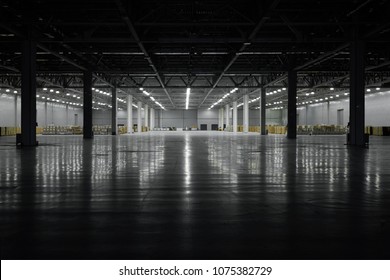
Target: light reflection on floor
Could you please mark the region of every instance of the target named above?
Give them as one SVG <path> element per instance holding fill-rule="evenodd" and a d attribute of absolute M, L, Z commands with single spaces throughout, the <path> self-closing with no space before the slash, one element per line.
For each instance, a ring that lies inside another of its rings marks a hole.
<path fill-rule="evenodd" d="M 370 149 L 346 148 L 344 136 L 301 136 L 295 141 L 281 136 L 216 132 L 154 132 L 140 135 L 97 136 L 91 141 L 85 141 L 79 136 L 43 136 L 38 139 L 42 146 L 29 149 L 16 149 L 11 137 L 0 137 L 0 187 L 1 257 L 23 259 L 79 258 L 94 259 L 142 259 L 146 258 L 165 259 L 308 259 L 378 259 L 390 257 L 390 147 L 390 137 L 372 137 Z"/>

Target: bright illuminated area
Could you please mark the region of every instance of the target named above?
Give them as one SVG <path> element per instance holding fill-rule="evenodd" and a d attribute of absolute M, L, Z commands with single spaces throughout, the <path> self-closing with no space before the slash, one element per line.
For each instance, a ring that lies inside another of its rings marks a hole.
<path fill-rule="evenodd" d="M 187 88 L 186 93 L 186 110 L 188 110 L 189 106 L 189 102 L 191 91 L 191 89 L 189 88 Z"/>
<path fill-rule="evenodd" d="M 20 275 L 29 269 L 17 260 L 105 260 L 94 270 L 99 276 L 80 272 L 70 264 L 51 275 L 66 279 L 147 279 L 125 271 L 139 267 L 151 269 L 181 261 L 196 270 L 195 261 L 203 261 L 204 275 L 153 275 L 150 280 L 159 279 L 252 280 L 263 275 L 229 274 L 257 264 L 274 280 L 288 272 L 283 279 L 307 280 L 300 272 L 317 267 L 309 279 L 360 279 L 347 273 L 337 273 L 326 278 L 322 273 L 333 269 L 324 262 L 353 260 L 354 273 L 364 270 L 365 279 L 388 280 L 367 273 L 380 271 L 369 266 L 369 262 L 387 261 L 385 268 L 390 267 L 390 31 L 389 21 L 390 1 L 345 0 L 341 1 L 277 0 L 212 0 L 180 1 L 100 0 L 96 1 L 2 0 L 0 6 L 0 216 L 2 272 L 8 260 L 20 265 L 7 280 L 34 279 L 47 280 L 41 275 Z M 270 261 L 285 261 L 285 269 Z M 297 266 L 292 260 L 308 262 Z"/>

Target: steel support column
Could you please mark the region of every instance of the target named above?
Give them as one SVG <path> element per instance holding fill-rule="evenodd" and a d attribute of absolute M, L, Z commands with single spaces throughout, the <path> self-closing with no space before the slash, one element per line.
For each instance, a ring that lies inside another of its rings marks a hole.
<path fill-rule="evenodd" d="M 45 101 L 44 106 L 44 113 L 45 121 L 44 125 L 47 126 L 49 125 L 48 120 L 48 103 L 49 102 Z"/>
<path fill-rule="evenodd" d="M 116 135 L 118 134 L 117 123 L 117 107 L 118 103 L 117 96 L 117 91 L 116 87 L 113 87 L 112 90 L 112 96 L 111 103 L 112 108 L 111 113 L 112 111 L 111 118 L 111 127 L 112 135 Z"/>
<path fill-rule="evenodd" d="M 158 118 L 159 128 L 163 128 L 163 111 L 164 110 L 160 109 L 158 114 Z"/>
<path fill-rule="evenodd" d="M 365 146 L 364 137 L 365 113 L 365 98 L 364 94 L 365 82 L 365 71 L 364 60 L 365 50 L 363 41 L 356 40 L 351 43 L 351 50 L 350 59 L 351 63 L 350 74 L 350 121 L 349 144 L 357 146 Z"/>
<path fill-rule="evenodd" d="M 221 130 L 223 129 L 223 122 L 222 118 L 223 118 L 222 108 L 220 108 L 218 112 L 218 129 Z"/>
<path fill-rule="evenodd" d="M 66 108 L 66 125 L 69 125 L 70 121 L 69 123 L 69 106 L 67 103 Z M 45 122 L 47 122 L 46 119 Z M 46 101 L 45 103 L 47 103 Z"/>
<path fill-rule="evenodd" d="M 144 110 L 144 127 L 145 125 L 146 132 L 149 131 L 149 106 L 146 104 L 145 103 Z"/>
<path fill-rule="evenodd" d="M 155 127 L 155 110 L 154 108 L 150 108 L 150 130 L 153 131 Z"/>
<path fill-rule="evenodd" d="M 243 98 L 243 132 L 246 133 L 249 131 L 249 97 L 248 95 L 244 95 Z"/>
<path fill-rule="evenodd" d="M 296 106 L 297 100 L 297 72 L 294 70 L 289 70 L 288 73 L 288 104 L 287 125 L 287 138 L 290 139 L 296 139 L 297 135 L 296 127 L 297 121 L 297 104 Z"/>
<path fill-rule="evenodd" d="M 260 117 L 261 135 L 266 135 L 266 92 L 265 88 L 261 88 L 260 91 L 261 96 L 260 99 Z"/>
<path fill-rule="evenodd" d="M 18 97 L 16 94 L 14 97 L 14 126 L 17 127 L 18 127 L 18 108 L 17 110 L 18 106 L 17 105 L 18 101 Z"/>
<path fill-rule="evenodd" d="M 127 133 L 130 134 L 133 132 L 133 108 L 132 104 L 133 100 L 133 96 L 132 95 L 128 95 L 127 98 Z"/>
<path fill-rule="evenodd" d="M 224 108 L 223 107 L 219 110 L 221 110 L 220 115 L 221 113 L 221 130 L 224 131 L 224 123 L 225 125 L 224 116 Z"/>
<path fill-rule="evenodd" d="M 225 115 L 226 129 L 227 127 L 227 130 L 230 125 L 230 108 L 229 104 L 226 104 L 225 107 Z"/>
<path fill-rule="evenodd" d="M 22 46 L 22 63 L 21 84 L 22 82 L 21 91 L 21 132 L 22 136 L 21 141 L 22 146 L 35 146 L 38 144 L 36 140 L 36 50 L 37 44 L 33 39 L 28 39 L 23 41 Z"/>
<path fill-rule="evenodd" d="M 235 132 L 236 134 L 237 130 L 237 101 L 234 101 L 233 104 L 233 132 Z"/>
<path fill-rule="evenodd" d="M 142 131 L 142 116 L 141 112 L 142 108 L 142 102 L 138 101 L 137 107 L 138 105 L 137 112 L 137 133 L 141 133 Z"/>
<path fill-rule="evenodd" d="M 92 139 L 93 137 L 93 132 L 92 128 L 93 124 L 92 100 L 92 72 L 90 71 L 85 71 L 83 74 L 83 135 L 84 139 Z"/>

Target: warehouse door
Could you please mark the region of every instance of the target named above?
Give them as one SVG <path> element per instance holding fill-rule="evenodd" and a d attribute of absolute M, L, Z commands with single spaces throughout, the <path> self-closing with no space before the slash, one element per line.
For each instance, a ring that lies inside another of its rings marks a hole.
<path fill-rule="evenodd" d="M 207 124 L 201 124 L 200 126 L 200 130 L 207 130 Z"/>
<path fill-rule="evenodd" d="M 342 126 L 344 125 L 344 109 L 338 109 L 337 112 L 337 125 Z"/>
<path fill-rule="evenodd" d="M 212 124 L 211 126 L 211 130 L 218 130 L 218 124 Z"/>

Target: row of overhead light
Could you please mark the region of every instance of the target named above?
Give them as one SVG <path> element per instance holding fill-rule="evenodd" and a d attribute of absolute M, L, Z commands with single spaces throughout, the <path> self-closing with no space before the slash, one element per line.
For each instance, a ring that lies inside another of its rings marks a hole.
<path fill-rule="evenodd" d="M 260 99 L 260 97 L 257 97 L 257 98 L 250 100 L 249 103 L 252 103 Z"/>
<path fill-rule="evenodd" d="M 49 101 L 59 103 L 76 106 L 83 106 L 83 104 L 79 103 L 66 101 L 48 97 L 42 96 L 38 94 L 37 93 L 36 97 L 46 101 Z M 165 110 L 164 106 L 160 103 L 153 97 L 149 95 L 151 94 L 142 89 L 144 88 L 140 88 L 141 91 L 146 95 L 150 97 L 150 99 L 163 109 Z M 113 97 L 110 93 L 100 90 L 96 88 L 92 88 L 92 92 L 93 91 L 109 97 Z M 42 90 L 45 92 L 55 93 L 59 94 L 60 92 L 59 90 L 49 89 L 45 87 Z M 106 103 L 92 101 L 93 104 L 97 104 L 101 106 L 106 106 L 110 108 L 112 108 L 112 106 Z M 66 96 L 81 99 L 81 97 L 76 95 L 77 94 L 66 93 Z M 125 104 L 127 103 L 124 99 L 118 98 L 117 99 L 118 101 Z M 10 93 L 11 89 L 8 88 L 4 90 L 6 93 Z M 133 107 L 138 108 L 137 104 L 132 104 Z M 12 92 L 16 94 L 19 92 L 16 90 Z M 96 109 L 98 108 L 93 108 Z"/>
<path fill-rule="evenodd" d="M 144 91 L 144 87 L 143 89 L 142 87 L 138 89 L 141 91 L 147 96 L 157 105 L 160 107 L 161 107 L 161 109 L 165 110 L 165 107 L 152 96 L 151 95 L 150 93 L 145 90 Z"/>
<path fill-rule="evenodd" d="M 211 106 L 210 106 L 209 110 L 213 108 L 213 107 L 217 105 L 221 102 L 228 96 L 230 95 L 230 93 L 233 93 L 239 89 L 237 88 L 235 88 L 230 91 L 231 92 L 226 94 L 220 99 Z M 281 88 L 283 89 L 279 89 L 272 92 L 266 93 L 266 95 L 272 95 L 276 93 L 281 92 L 286 90 L 286 88 Z M 249 103 L 252 103 L 257 101 L 260 100 L 261 97 L 260 96 L 256 98 L 249 101 Z M 237 109 L 238 108 L 244 105 L 241 103 L 237 105 Z"/>
<path fill-rule="evenodd" d="M 109 93 L 98 89 L 92 88 L 92 90 L 103 95 L 105 95 L 109 97 L 111 97 L 113 96 Z M 98 105 L 105 106 L 109 106 L 107 107 L 112 108 L 112 105 L 104 103 L 98 102 Z M 122 103 L 126 104 L 126 101 L 122 99 L 118 98 L 117 97 L 117 101 L 118 101 Z M 134 104 L 131 105 L 137 108 L 139 107 Z"/>
<path fill-rule="evenodd" d="M 382 88 L 379 87 L 375 88 L 377 91 L 382 90 L 380 89 Z M 366 89 L 367 92 L 371 92 L 371 89 L 369 88 Z"/>
<path fill-rule="evenodd" d="M 254 102 L 260 100 L 261 97 L 260 96 L 256 98 L 248 101 L 249 104 Z M 241 105 L 242 107 L 244 103 L 241 103 L 237 105 L 237 108 L 241 107 Z"/>
<path fill-rule="evenodd" d="M 6 93 L 10 93 L 11 91 L 12 90 L 8 88 L 6 89 L 5 90 Z M 16 90 L 15 90 L 12 92 L 16 94 L 19 92 Z M 0 88 L 0 90 L 1 90 L 1 89 Z"/>
<path fill-rule="evenodd" d="M 346 96 L 350 95 L 349 94 L 347 91 L 346 93 L 339 95 L 341 94 L 335 94 L 334 96 L 332 95 L 328 97 L 320 98 L 313 100 L 301 102 L 299 102 L 295 105 L 306 105 L 315 103 L 319 103 L 325 101 L 332 100 L 336 98 L 340 98 L 341 95 Z M 306 96 L 314 95 L 316 93 L 313 91 L 309 93 L 304 94 Z M 334 88 L 332 87 L 329 89 L 332 91 L 334 91 Z M 380 90 L 380 88 L 377 89 Z"/>
<path fill-rule="evenodd" d="M 36 95 L 37 98 L 41 98 L 41 99 L 46 101 L 60 103 L 68 105 L 77 106 L 81 106 L 82 108 L 83 104 L 79 103 L 66 101 L 53 98 L 43 96 L 39 95 Z"/>
<path fill-rule="evenodd" d="M 217 105 L 221 102 L 227 97 L 231 94 L 232 94 L 238 90 L 238 88 L 236 88 L 232 89 L 229 93 L 227 93 L 220 99 L 208 108 L 209 110 L 213 108 L 213 107 Z"/>
<path fill-rule="evenodd" d="M 103 95 L 105 95 L 109 97 L 111 97 L 113 96 L 109 93 L 98 89 L 92 88 L 92 90 Z M 101 106 L 106 106 L 110 108 L 112 108 L 112 105 L 102 102 L 98 102 L 92 101 L 93 104 L 97 104 Z M 52 99 L 52 101 L 55 101 L 61 103 L 73 105 L 77 105 L 82 106 L 82 104 L 75 103 L 63 101 L 57 101 L 56 99 Z M 76 95 L 76 94 L 67 93 L 66 96 L 73 97 L 79 99 L 81 99 L 81 97 Z M 117 99 L 118 101 L 125 104 L 127 103 L 124 99 L 118 98 Z M 54 92 L 54 90 L 52 89 L 48 90 L 47 88 L 43 88 L 43 92 L 44 91 Z M 42 99 L 51 100 L 50 98 L 46 98 L 43 96 L 42 95 Z M 138 106 L 134 104 L 131 105 L 135 107 L 136 108 L 138 108 Z M 58 90 L 54 93 L 60 93 Z M 92 108 L 95 109 L 99 109 L 97 108 Z M 39 97 L 39 95 L 36 96 Z M 122 108 L 117 108 L 120 109 Z"/>
<path fill-rule="evenodd" d="M 270 95 L 276 94 L 282 92 L 282 91 L 286 91 L 286 90 L 285 86 L 284 88 L 275 90 L 271 92 L 266 93 L 267 96 Z"/>
<path fill-rule="evenodd" d="M 346 93 L 340 94 L 336 94 L 333 96 L 326 97 L 322 98 L 315 99 L 313 102 L 313 100 L 300 102 L 296 103 L 296 105 L 306 105 L 316 103 L 320 103 L 326 101 L 332 100 L 336 98 L 340 98 L 340 96 L 348 96 L 349 94 L 347 91 Z M 316 92 L 313 91 L 305 93 L 305 96 L 308 96 L 315 95 L 315 93 Z M 281 101 L 279 102 L 274 102 L 273 104 L 269 103 L 265 105 L 269 106 L 274 105 L 282 103 Z M 367 87 L 366 92 L 369 92 L 373 91 L 373 88 L 368 88 Z M 334 87 L 330 87 L 329 89 L 330 91 L 334 91 L 335 89 Z M 375 89 L 376 91 L 380 91 L 381 89 L 380 87 L 376 87 Z M 283 107 L 276 107 L 272 109 L 283 109 Z M 284 87 L 283 90 L 285 89 Z"/>

